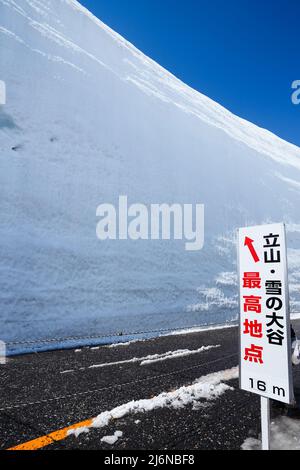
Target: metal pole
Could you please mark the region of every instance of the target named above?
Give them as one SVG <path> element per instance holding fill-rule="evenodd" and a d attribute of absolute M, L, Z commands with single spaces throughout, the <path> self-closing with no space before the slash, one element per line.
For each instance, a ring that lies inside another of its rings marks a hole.
<path fill-rule="evenodd" d="M 261 397 L 261 421 L 262 443 L 262 450 L 270 450 L 270 402 L 269 398 Z"/>

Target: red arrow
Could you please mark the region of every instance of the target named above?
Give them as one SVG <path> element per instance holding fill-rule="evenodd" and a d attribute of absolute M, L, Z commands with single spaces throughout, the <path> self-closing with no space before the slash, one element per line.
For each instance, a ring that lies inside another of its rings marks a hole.
<path fill-rule="evenodd" d="M 260 261 L 260 260 L 256 251 L 253 245 L 254 241 L 255 240 L 250 239 L 249 237 L 245 237 L 245 241 L 244 246 L 246 246 L 248 247 L 253 258 L 255 262 L 256 263 Z"/>

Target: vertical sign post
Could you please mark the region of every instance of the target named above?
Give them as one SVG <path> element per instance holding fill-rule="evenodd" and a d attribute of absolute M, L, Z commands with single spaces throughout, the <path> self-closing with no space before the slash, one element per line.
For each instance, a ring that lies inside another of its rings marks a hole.
<path fill-rule="evenodd" d="M 262 445 L 262 450 L 270 450 L 270 399 L 265 397 L 261 396 L 261 423 Z"/>
<path fill-rule="evenodd" d="M 286 243 L 285 228 L 284 224 L 272 224 L 260 226 L 239 229 L 238 246 L 240 302 L 240 388 L 249 392 L 255 393 L 261 396 L 262 440 L 262 446 L 265 451 L 270 448 L 270 405 L 269 398 L 289 404 L 293 402 L 293 391 L 291 361 L 291 340 L 287 267 Z"/>

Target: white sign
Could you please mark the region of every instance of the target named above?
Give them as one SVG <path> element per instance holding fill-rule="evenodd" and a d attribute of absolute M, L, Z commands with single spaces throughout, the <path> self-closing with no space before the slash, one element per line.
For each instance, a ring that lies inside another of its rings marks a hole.
<path fill-rule="evenodd" d="M 251 392 L 286 403 L 293 403 L 293 391 L 291 367 L 291 337 L 290 322 L 285 228 L 284 224 L 267 225 L 240 229 L 238 242 L 239 260 L 240 308 L 240 387 L 244 390 Z"/>

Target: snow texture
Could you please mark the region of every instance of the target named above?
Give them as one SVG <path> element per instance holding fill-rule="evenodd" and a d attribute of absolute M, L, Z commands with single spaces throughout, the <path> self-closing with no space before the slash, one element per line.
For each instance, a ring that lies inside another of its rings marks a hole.
<path fill-rule="evenodd" d="M 140 366 L 149 365 L 155 363 L 177 358 L 186 357 L 192 355 L 201 353 L 212 349 L 219 348 L 221 345 L 202 346 L 196 350 L 192 350 L 186 349 L 182 350 L 170 351 L 162 354 L 158 354 L 150 355 L 142 357 L 136 357 L 120 361 L 103 363 L 99 364 L 93 364 L 87 368 L 83 367 L 78 370 L 95 369 L 99 369 L 114 366 L 128 364 L 136 363 L 140 363 Z M 70 374 L 75 372 L 75 369 L 68 370 L 62 371 L 61 370 L 60 374 Z"/>
<path fill-rule="evenodd" d="M 1 340 L 12 341 L 88 335 L 97 330 L 105 334 L 114 332 L 225 323 L 237 319 L 236 248 L 236 229 L 241 226 L 282 221 L 287 222 L 288 234 L 292 311 L 300 311 L 300 149 L 268 132 L 236 116 L 204 95 L 187 86 L 97 19 L 75 0 L 0 0 L 0 79 L 6 83 L 7 101 L 0 109 L 0 268 Z M 130 203 L 205 204 L 205 245 L 202 251 L 193 253 L 185 252 L 184 241 L 99 241 L 96 237 L 96 209 L 100 203 L 117 203 L 120 195 L 127 195 Z M 57 340 L 41 348 L 67 345 Z M 15 345 L 9 352 L 22 352 L 22 345 Z"/>
<path fill-rule="evenodd" d="M 102 412 L 93 421 L 91 428 L 104 428 L 113 421 L 118 420 L 132 414 L 139 414 L 149 412 L 161 408 L 167 408 L 180 409 L 189 405 L 196 409 L 201 405 L 203 401 L 209 402 L 213 402 L 221 396 L 227 391 L 233 388 L 225 382 L 237 379 L 239 374 L 238 367 L 213 373 L 196 379 L 192 385 L 180 387 L 180 388 L 170 392 L 164 392 L 157 396 L 147 399 L 143 399 L 126 403 L 111 410 Z M 76 429 L 68 432 L 68 435 L 76 435 Z M 137 424 L 141 421 L 136 419 L 135 423 Z M 86 432 L 86 428 L 83 428 L 84 432 Z M 114 438 L 110 435 L 109 439 Z"/>
<path fill-rule="evenodd" d="M 126 347 L 136 343 L 145 342 L 145 340 L 133 340 L 126 342 L 115 343 L 105 346 L 110 349 L 111 348 Z"/>
<path fill-rule="evenodd" d="M 280 417 L 271 423 L 271 437 L 270 444 L 271 450 L 300 450 L 300 421 L 296 420 L 286 417 Z M 261 450 L 261 441 L 257 439 L 253 438 L 249 438 L 242 444 L 242 450 Z"/>
<path fill-rule="evenodd" d="M 110 445 L 114 445 L 123 435 L 123 432 L 119 431 L 117 431 L 111 436 L 106 436 L 101 439 L 101 443 L 102 442 L 106 443 Z"/>
<path fill-rule="evenodd" d="M 102 428 L 106 426 L 113 420 L 121 419 L 130 414 L 145 413 L 157 409 L 166 407 L 168 408 L 179 409 L 189 405 L 196 405 L 202 400 L 213 401 L 222 395 L 227 391 L 232 389 L 229 385 L 224 382 L 238 378 L 238 367 L 210 374 L 197 379 L 192 385 L 182 387 L 170 392 L 164 392 L 159 395 L 149 399 L 143 399 L 136 401 L 132 401 L 117 407 L 109 411 L 103 412 L 94 419 L 92 426 L 94 428 Z"/>
<path fill-rule="evenodd" d="M 166 353 L 161 355 L 157 354 L 157 355 L 148 356 L 148 358 L 143 359 L 140 365 L 147 365 L 167 360 L 174 359 L 181 357 L 184 357 L 196 354 L 218 348 L 221 346 L 219 345 L 214 345 L 216 346 L 210 345 L 212 346 L 204 346 L 195 350 L 184 349 L 182 350 L 170 351 Z"/>
<path fill-rule="evenodd" d="M 90 431 L 88 427 L 80 427 L 78 428 L 69 430 L 67 433 L 67 436 L 69 436 L 73 435 L 77 438 L 82 434 L 90 433 L 88 432 Z"/>
<path fill-rule="evenodd" d="M 167 360 L 179 358 L 201 353 L 212 349 L 219 348 L 221 345 L 211 345 L 209 346 L 203 346 L 195 350 L 184 349 L 184 350 L 169 351 L 162 354 L 158 354 L 150 355 L 143 357 L 136 357 L 129 359 L 121 361 L 107 363 L 97 364 L 89 366 L 90 369 L 102 368 L 111 366 L 127 364 L 128 363 L 135 363 L 140 362 L 140 365 L 148 365 L 153 363 L 160 362 Z"/>

